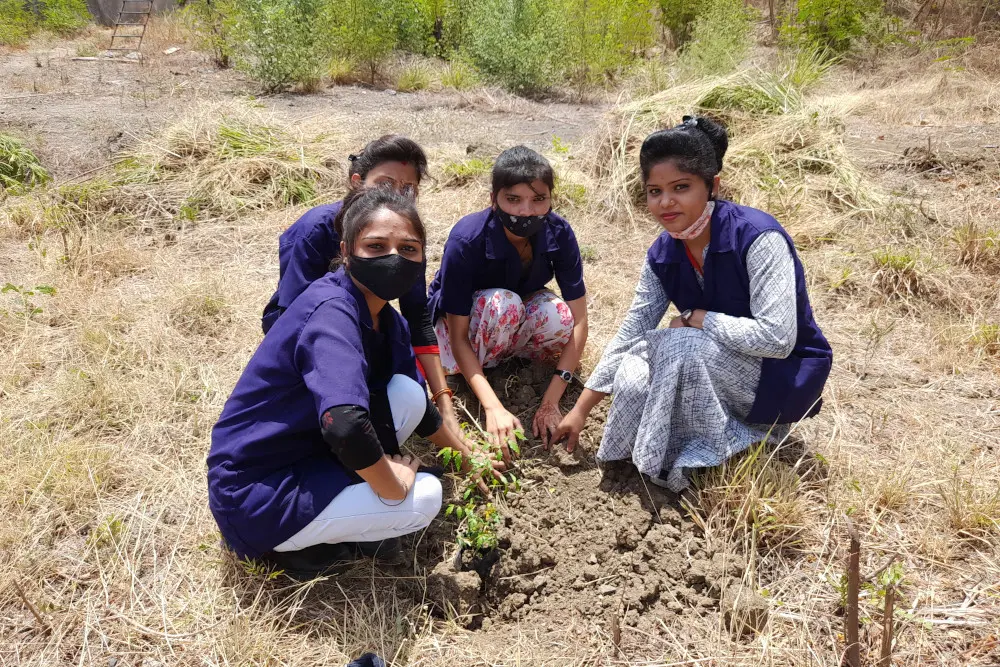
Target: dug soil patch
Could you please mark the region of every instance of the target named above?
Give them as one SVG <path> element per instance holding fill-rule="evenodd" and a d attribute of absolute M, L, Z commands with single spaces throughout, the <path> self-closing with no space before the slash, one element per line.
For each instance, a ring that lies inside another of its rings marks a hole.
<path fill-rule="evenodd" d="M 462 624 L 492 634 L 506 634 L 509 626 L 528 624 L 538 633 L 566 638 L 577 635 L 591 639 L 603 631 L 625 650 L 649 634 L 658 635 L 682 617 L 717 614 L 723 592 L 742 578 L 745 567 L 741 557 L 709 546 L 699 528 L 687 518 L 677 495 L 646 482 L 629 462 L 598 466 L 594 456 L 606 415 L 606 404 L 595 409 L 581 438 L 581 446 L 571 455 L 559 444 L 546 453 L 538 442 L 530 442 L 518 467 L 523 489 L 508 496 L 497 550 L 486 559 L 463 557 L 461 571 L 452 562 L 439 565 L 429 579 L 428 596 L 437 605 L 461 616 Z M 501 398 L 529 430 L 533 411 L 550 378 L 552 369 L 541 367 L 513 368 L 509 366 L 486 373 Z M 568 392 L 564 410 L 574 401 L 579 390 Z M 480 582 L 478 599 L 470 595 L 476 577 Z"/>

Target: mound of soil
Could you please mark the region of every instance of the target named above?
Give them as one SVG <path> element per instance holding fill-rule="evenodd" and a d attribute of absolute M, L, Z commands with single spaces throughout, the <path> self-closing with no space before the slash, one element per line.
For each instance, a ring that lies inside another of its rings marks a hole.
<path fill-rule="evenodd" d="M 497 630 L 508 623 L 526 621 L 543 629 L 575 626 L 589 632 L 595 624 L 612 632 L 631 625 L 640 631 L 626 636 L 656 633 L 675 616 L 717 613 L 723 592 L 744 575 L 744 561 L 733 553 L 710 548 L 697 526 L 687 519 L 677 496 L 644 480 L 629 462 L 598 466 L 594 456 L 606 415 L 606 406 L 598 406 L 585 428 L 579 448 L 571 455 L 559 444 L 547 452 L 535 441 L 526 442 L 518 471 L 524 486 L 519 493 L 508 495 L 498 549 L 486 559 L 461 559 L 465 565 L 443 564 L 432 574 L 431 599 L 465 613 L 468 627 Z M 514 365 L 486 372 L 508 409 L 518 414 L 529 432 L 532 414 L 553 373 L 551 367 Z M 470 600 L 470 573 L 480 581 L 479 600 Z M 563 409 L 573 402 L 580 389 L 569 390 Z M 467 404 L 475 400 L 461 392 Z"/>

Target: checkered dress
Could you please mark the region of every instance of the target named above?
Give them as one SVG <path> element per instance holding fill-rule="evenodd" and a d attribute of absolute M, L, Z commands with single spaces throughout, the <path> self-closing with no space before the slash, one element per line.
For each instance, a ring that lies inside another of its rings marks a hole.
<path fill-rule="evenodd" d="M 758 440 L 783 438 L 789 427 L 747 424 L 742 421 L 753 405 L 760 375 L 762 357 L 785 358 L 792 352 L 797 336 L 796 289 L 793 258 L 785 240 L 778 232 L 764 232 L 754 241 L 747 253 L 752 318 L 743 318 L 709 312 L 701 328 L 657 329 L 671 300 L 647 261 L 643 268 L 632 304 L 615 338 L 611 341 L 587 383 L 587 388 L 614 396 L 597 458 L 603 461 L 631 459 L 641 473 L 657 479 L 676 492 L 688 486 L 685 470 L 718 465 Z"/>

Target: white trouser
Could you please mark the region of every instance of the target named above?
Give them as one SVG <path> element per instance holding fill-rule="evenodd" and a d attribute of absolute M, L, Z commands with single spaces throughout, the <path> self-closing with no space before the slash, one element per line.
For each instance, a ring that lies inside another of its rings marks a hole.
<path fill-rule="evenodd" d="M 414 485 L 403 502 L 381 501 L 368 483 L 362 483 L 349 486 L 341 492 L 306 526 L 273 550 L 278 552 L 295 551 L 321 543 L 360 542 L 372 542 L 408 534 L 427 527 L 440 510 L 442 503 L 442 487 L 436 476 L 418 472 Z M 424 390 L 417 382 L 403 375 L 395 375 L 388 385 L 387 394 L 397 438 L 400 445 L 411 435 L 424 416 L 428 399 Z"/>

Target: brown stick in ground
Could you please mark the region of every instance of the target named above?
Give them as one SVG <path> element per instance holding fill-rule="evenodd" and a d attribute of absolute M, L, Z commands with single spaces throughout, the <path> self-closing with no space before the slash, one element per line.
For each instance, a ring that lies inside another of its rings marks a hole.
<path fill-rule="evenodd" d="M 894 608 L 895 586 L 890 584 L 885 591 L 885 602 L 883 624 L 883 631 L 879 667 L 889 667 L 891 663 L 892 645 L 894 630 Z"/>
<path fill-rule="evenodd" d="M 857 532 L 849 517 L 847 517 L 848 532 L 850 539 L 850 547 L 848 567 L 848 589 L 845 632 L 847 640 L 846 662 L 851 667 L 861 667 L 859 636 L 859 598 L 860 576 L 860 540 Z"/>

